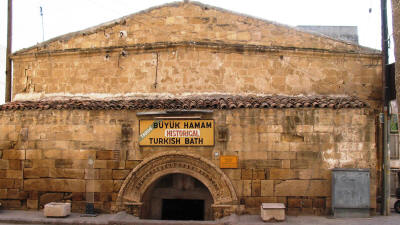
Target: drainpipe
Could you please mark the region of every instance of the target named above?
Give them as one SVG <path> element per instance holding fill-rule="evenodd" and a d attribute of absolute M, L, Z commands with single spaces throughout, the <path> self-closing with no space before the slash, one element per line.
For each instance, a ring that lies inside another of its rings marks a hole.
<path fill-rule="evenodd" d="M 11 100 L 11 75 L 12 67 L 11 69 L 12 62 L 11 58 L 12 40 L 12 0 L 8 0 L 8 15 L 7 34 L 7 40 L 6 59 L 6 81 L 5 98 L 5 102 L 10 102 Z"/>
<path fill-rule="evenodd" d="M 388 118 L 389 114 L 388 109 L 389 109 L 388 86 L 388 72 L 386 66 L 388 63 L 388 39 L 387 16 L 387 0 L 381 0 L 381 24 L 382 46 L 382 63 L 383 85 L 383 120 L 384 124 L 383 129 L 383 191 L 382 214 L 386 216 L 390 215 L 390 157 L 388 123 Z"/>

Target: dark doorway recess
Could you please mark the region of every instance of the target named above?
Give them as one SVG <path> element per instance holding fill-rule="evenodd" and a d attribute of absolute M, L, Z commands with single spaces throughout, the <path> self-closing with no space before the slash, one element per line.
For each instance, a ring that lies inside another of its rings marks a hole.
<path fill-rule="evenodd" d="M 163 199 L 162 204 L 162 220 L 204 220 L 204 200 L 199 200 L 179 199 Z"/>
<path fill-rule="evenodd" d="M 143 203 L 141 210 L 141 219 L 172 220 L 213 220 L 212 209 L 213 199 L 207 187 L 201 182 L 195 178 L 189 175 L 178 173 L 172 173 L 161 177 L 152 183 L 148 189 L 145 192 L 142 199 Z"/>

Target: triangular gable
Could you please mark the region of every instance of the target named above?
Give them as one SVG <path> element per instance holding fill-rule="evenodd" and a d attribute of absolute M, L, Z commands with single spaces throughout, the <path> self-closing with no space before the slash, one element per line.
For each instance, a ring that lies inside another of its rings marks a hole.
<path fill-rule="evenodd" d="M 104 48 L 116 46 L 127 46 L 147 43 L 196 41 L 200 42 L 205 41 L 232 44 L 242 44 L 268 46 L 293 47 L 308 49 L 323 49 L 337 51 L 346 51 L 368 53 L 379 53 L 379 51 L 327 37 L 322 35 L 313 34 L 298 30 L 294 28 L 276 23 L 236 13 L 195 2 L 176 2 L 152 8 L 91 28 L 57 37 L 32 47 L 18 51 L 15 55 L 32 52 L 42 51 L 87 48 Z"/>

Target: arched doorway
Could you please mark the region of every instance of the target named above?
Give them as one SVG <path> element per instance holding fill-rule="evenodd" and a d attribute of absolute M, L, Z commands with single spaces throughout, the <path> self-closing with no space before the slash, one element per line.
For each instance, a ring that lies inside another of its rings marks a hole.
<path fill-rule="evenodd" d="M 184 174 L 175 173 L 173 174 L 169 174 L 159 178 L 147 189 L 142 198 L 143 205 L 141 211 L 141 218 L 146 219 L 178 220 L 212 220 L 213 218 L 211 207 L 213 200 L 211 195 L 206 186 L 196 179 L 188 175 Z"/>
<path fill-rule="evenodd" d="M 171 174 L 181 174 L 186 175 L 200 182 L 207 189 L 211 196 L 213 203 L 210 210 L 213 218 L 214 219 L 229 215 L 237 211 L 239 202 L 231 181 L 221 170 L 208 160 L 200 156 L 176 151 L 170 151 L 157 154 L 144 160 L 135 168 L 131 172 L 125 180 L 118 195 L 117 204 L 117 210 L 126 210 L 137 216 L 141 217 L 146 214 L 146 205 L 144 201 L 146 201 L 145 193 L 153 188 L 152 185 L 157 185 L 157 181 L 164 176 Z M 142 206 L 144 211 L 142 215 Z"/>

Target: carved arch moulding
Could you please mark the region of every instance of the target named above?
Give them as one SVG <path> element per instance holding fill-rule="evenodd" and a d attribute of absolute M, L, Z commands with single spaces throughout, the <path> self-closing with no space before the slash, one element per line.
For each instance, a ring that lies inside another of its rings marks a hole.
<path fill-rule="evenodd" d="M 213 199 L 214 204 L 212 206 L 214 218 L 219 218 L 233 213 L 237 213 L 239 206 L 239 202 L 236 193 L 230 180 L 221 170 L 210 161 L 201 156 L 173 151 L 157 154 L 144 160 L 130 172 L 122 185 L 117 198 L 117 206 L 118 210 L 127 210 L 136 216 L 140 216 L 140 211 L 142 203 L 142 197 L 151 184 L 160 178 L 168 174 L 179 173 L 191 176 L 197 179 L 207 187 Z"/>

